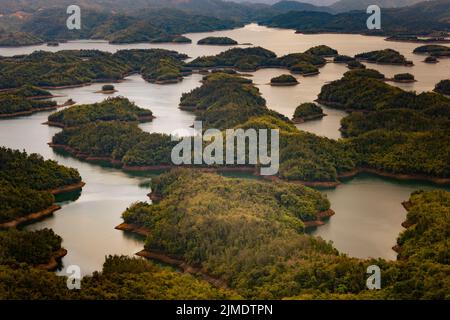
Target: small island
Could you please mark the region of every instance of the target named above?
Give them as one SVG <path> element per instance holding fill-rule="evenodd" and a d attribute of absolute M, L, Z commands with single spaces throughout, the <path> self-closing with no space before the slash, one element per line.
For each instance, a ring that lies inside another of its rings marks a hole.
<path fill-rule="evenodd" d="M 49 42 L 48 41 L 47 46 L 52 47 L 57 47 L 59 46 L 59 42 L 55 41 L 50 41 L 52 42 Z"/>
<path fill-rule="evenodd" d="M 365 65 L 360 62 L 356 60 L 352 61 L 351 61 L 347 63 L 347 68 L 351 69 L 349 70 L 358 69 L 365 69 L 366 67 Z"/>
<path fill-rule="evenodd" d="M 103 85 L 101 90 L 96 92 L 99 93 L 108 94 L 112 94 L 116 92 L 117 92 L 117 91 L 114 86 L 115 85 L 108 84 L 107 85 Z"/>
<path fill-rule="evenodd" d="M 293 118 L 293 122 L 298 124 L 301 123 L 312 120 L 320 119 L 325 116 L 327 115 L 323 113 L 323 109 L 321 107 L 314 103 L 303 103 L 296 108 Z"/>
<path fill-rule="evenodd" d="M 409 73 L 400 73 L 402 74 L 397 74 L 393 76 L 395 77 L 389 80 L 391 81 L 401 83 L 411 83 L 416 81 L 414 75 L 413 75 Z"/>
<path fill-rule="evenodd" d="M 429 56 L 425 58 L 424 62 L 427 63 L 434 64 L 439 62 L 439 60 L 435 57 L 433 56 Z"/>
<path fill-rule="evenodd" d="M 154 117 L 151 110 L 140 108 L 126 98 L 120 97 L 115 97 L 113 98 L 109 98 L 99 103 L 74 106 L 52 114 L 48 117 L 48 121 L 46 124 L 53 126 L 65 128 L 66 127 L 73 127 L 82 125 L 93 122 L 104 121 L 140 122 L 144 122 L 151 121 Z"/>
<path fill-rule="evenodd" d="M 438 84 L 436 84 L 434 91 L 445 95 L 450 95 L 450 79 L 440 81 Z"/>
<path fill-rule="evenodd" d="M 229 46 L 236 45 L 239 43 L 238 42 L 228 37 L 208 37 L 201 39 L 196 43 L 199 45 L 218 45 Z"/>
<path fill-rule="evenodd" d="M 301 62 L 300 62 L 291 66 L 289 70 L 293 73 L 296 74 L 300 74 L 303 76 L 311 76 L 319 74 L 319 69 L 315 66 L 309 63 Z"/>
<path fill-rule="evenodd" d="M 333 57 L 337 55 L 338 53 L 338 51 L 328 46 L 324 45 L 320 45 L 311 48 L 304 52 L 307 54 L 310 54 L 323 57 Z"/>
<path fill-rule="evenodd" d="M 399 65 L 411 66 L 413 65 L 412 61 L 407 60 L 404 56 L 397 51 L 392 49 L 387 49 L 383 50 L 379 50 L 368 52 L 363 53 L 355 55 L 355 58 L 359 60 L 366 61 L 372 63 L 382 64 Z"/>
<path fill-rule="evenodd" d="M 450 57 L 450 47 L 449 47 L 442 45 L 423 45 L 425 46 L 416 47 L 418 48 L 414 49 L 413 53 L 418 54 L 430 54 L 431 56 L 438 57 Z"/>
<path fill-rule="evenodd" d="M 299 84 L 299 83 L 296 78 L 291 75 L 290 75 L 285 74 L 280 76 L 272 78 L 270 84 L 270 85 L 275 86 L 291 86 Z"/>

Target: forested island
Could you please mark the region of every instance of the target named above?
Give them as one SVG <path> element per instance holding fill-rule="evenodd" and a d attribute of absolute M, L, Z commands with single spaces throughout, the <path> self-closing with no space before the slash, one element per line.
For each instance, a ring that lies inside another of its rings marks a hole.
<path fill-rule="evenodd" d="M 45 160 L 40 156 L 36 154 L 27 155 L 27 153 L 13 150 L 1 147 L 0 152 L 0 184 L 2 191 L 0 194 L 1 199 L 0 204 L 0 228 L 5 228 L 14 227 L 20 224 L 38 219 L 50 214 L 60 208 L 54 205 L 55 200 L 53 195 L 78 190 L 82 188 L 84 184 L 77 170 L 59 165 L 54 161 L 50 160 Z"/>
<path fill-rule="evenodd" d="M 281 75 L 271 79 L 270 84 L 270 85 L 275 86 L 290 86 L 299 84 L 299 83 L 296 78 L 291 75 Z"/>
<path fill-rule="evenodd" d="M 197 44 L 202 45 L 222 45 L 229 46 L 236 45 L 239 43 L 238 42 L 228 37 L 205 37 L 207 38 L 200 39 L 197 43 Z"/>
<path fill-rule="evenodd" d="M 132 49 L 130 50 L 121 50 L 113 54 L 96 50 L 67 50 L 54 53 L 42 51 L 35 51 L 30 55 L 0 58 L 0 66 L 2 70 L 0 77 L 0 89 L 12 89 L 27 85 L 56 89 L 60 88 L 85 85 L 95 82 L 111 82 L 118 81 L 133 73 L 140 73 L 145 80 L 162 84 L 181 80 L 184 75 L 189 74 L 189 70 L 185 69 L 183 60 L 188 56 L 176 52 L 160 49 Z"/>
<path fill-rule="evenodd" d="M 51 114 L 48 118 L 47 124 L 60 127 L 72 127 L 98 121 L 111 121 L 136 122 L 143 122 L 150 121 L 154 118 L 153 114 L 150 110 L 141 108 L 137 106 L 126 98 L 122 97 L 116 97 L 114 98 L 109 98 L 101 102 L 87 105 L 77 105 L 55 113 Z"/>
<path fill-rule="evenodd" d="M 186 65 L 191 68 L 198 68 L 202 69 L 230 67 L 242 71 L 254 71 L 261 68 L 267 68 L 274 67 L 285 68 L 293 72 L 306 75 L 318 73 L 318 68 L 326 64 L 326 60 L 320 55 L 315 55 L 310 52 L 289 54 L 278 58 L 272 51 L 259 47 L 252 47 L 250 48 L 236 48 L 230 49 L 215 56 L 198 57 Z M 321 48 L 322 51 L 326 49 Z"/>
<path fill-rule="evenodd" d="M 152 184 L 154 204 L 137 203 L 124 212 L 123 217 L 126 224 L 149 229 L 144 251 L 139 254 L 168 264 L 186 263 L 198 274 L 208 275 L 208 280 L 213 283 L 223 283 L 245 298 L 266 299 L 296 298 L 301 299 L 336 299 L 437 298 L 446 294 L 445 274 L 448 270 L 445 264 L 446 237 L 441 226 L 445 224 L 443 212 L 448 213 L 448 204 L 450 193 L 443 191 L 421 192 L 414 193 L 405 205 L 408 211 L 407 221 L 403 224 L 409 228 L 399 236 L 396 250 L 400 251 L 398 261 L 388 262 L 381 259 L 373 260 L 360 260 L 339 254 L 331 245 L 318 238 L 303 234 L 298 228 L 302 221 L 298 213 L 327 208 L 327 201 L 319 200 L 313 190 L 292 188 L 286 183 L 278 184 L 247 180 L 225 178 L 215 175 L 179 169 L 159 176 Z M 364 271 L 369 264 L 376 264 L 384 270 L 382 290 L 368 291 L 365 285 Z M 205 207 L 199 205 L 206 200 L 216 205 Z M 330 272 L 317 274 L 318 266 L 321 271 L 325 268 Z M 278 194 L 276 202 L 270 200 L 274 194 Z M 435 270 L 430 280 L 429 270 Z M 264 200 L 255 200 L 262 195 Z M 302 203 L 300 211 L 298 202 L 294 199 Z M 256 276 L 265 273 L 265 277 Z"/>
<path fill-rule="evenodd" d="M 450 47 L 442 45 L 423 45 L 425 46 L 416 47 L 418 48 L 414 49 L 413 53 L 420 54 L 428 54 L 432 56 L 433 57 L 449 57 L 450 55 Z"/>
<path fill-rule="evenodd" d="M 356 59 L 369 62 L 382 64 L 403 65 L 410 66 L 413 64 L 412 61 L 409 61 L 402 55 L 397 51 L 392 49 L 386 49 L 384 50 L 378 50 L 359 54 L 355 55 Z"/>
<path fill-rule="evenodd" d="M 30 115 L 35 112 L 50 110 L 54 110 L 58 107 L 56 102 L 47 99 L 52 97 L 51 93 L 45 90 L 29 85 L 24 86 L 14 90 L 0 92 L 0 119 L 26 115 Z"/>
<path fill-rule="evenodd" d="M 321 107 L 314 103 L 303 103 L 297 107 L 294 113 L 293 119 L 294 123 L 303 123 L 303 122 L 322 118 L 327 115 L 323 113 L 323 109 Z"/>

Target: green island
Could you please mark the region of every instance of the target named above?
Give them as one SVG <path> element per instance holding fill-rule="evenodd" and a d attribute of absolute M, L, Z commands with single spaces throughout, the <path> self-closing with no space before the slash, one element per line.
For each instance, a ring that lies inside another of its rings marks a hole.
<path fill-rule="evenodd" d="M 330 244 L 318 238 L 303 234 L 299 227 L 302 223 L 302 213 L 328 208 L 327 201 L 312 189 L 293 187 L 287 183 L 277 183 L 225 178 L 220 176 L 183 169 L 177 169 L 162 175 L 152 182 L 152 196 L 154 204 L 136 203 L 123 213 L 124 223 L 132 228 L 143 228 L 148 230 L 145 248 L 139 255 L 168 264 L 178 266 L 183 262 L 191 266 L 197 273 L 208 277 L 210 283 L 223 283 L 243 297 L 257 299 L 279 299 L 283 298 L 306 299 L 395 299 L 444 297 L 449 288 L 444 276 L 449 270 L 445 260 L 446 236 L 443 226 L 449 210 L 450 193 L 445 191 L 415 192 L 405 206 L 408 211 L 407 221 L 403 224 L 409 228 L 399 236 L 396 249 L 399 253 L 399 260 L 390 262 L 382 260 L 360 260 L 340 254 Z M 366 290 L 364 272 L 369 264 L 378 264 L 384 271 L 382 290 L 374 291 Z M 205 200 L 214 205 L 204 207 Z M 318 274 L 316 270 L 328 270 Z"/>
<path fill-rule="evenodd" d="M 54 53 L 42 51 L 35 51 L 30 55 L 0 58 L 0 67 L 3 71 L 0 75 L 0 89 L 14 89 L 26 85 L 31 85 L 46 88 L 60 88 L 78 86 L 99 82 L 113 82 L 121 80 L 128 75 L 135 73 L 141 74 L 145 80 L 162 84 L 180 80 L 185 75 L 190 72 L 184 68 L 184 60 L 187 56 L 176 52 L 160 49 L 133 49 L 129 50 L 120 50 L 113 54 L 96 50 L 67 50 Z"/>
<path fill-rule="evenodd" d="M 308 121 L 317 119 L 321 119 L 322 117 L 327 116 L 323 113 L 323 109 L 321 107 L 314 103 L 303 103 L 296 108 L 294 113 L 293 120 L 294 123 L 302 123 Z"/>
<path fill-rule="evenodd" d="M 55 101 L 47 100 L 47 99 L 52 97 L 51 93 L 45 90 L 29 85 L 24 86 L 14 90 L 0 92 L 0 119 L 26 115 L 30 115 L 33 113 L 41 111 L 53 110 L 58 107 Z"/>
<path fill-rule="evenodd" d="M 432 56 L 433 57 L 449 57 L 450 55 L 450 47 L 442 45 L 423 45 L 425 46 L 416 47 L 418 48 L 414 49 L 413 53 L 418 54 L 428 54 Z"/>
<path fill-rule="evenodd" d="M 0 204 L 0 229 L 15 227 L 21 224 L 36 220 L 51 214 L 61 207 L 54 205 L 55 199 L 53 195 L 75 191 L 81 189 L 84 185 L 77 170 L 62 166 L 51 160 L 44 160 L 40 155 L 34 154 L 28 155 L 27 153 L 9 149 L 2 147 L 0 151 L 0 186 L 2 190 L 0 194 L 1 199 Z"/>
<path fill-rule="evenodd" d="M 310 54 L 318 56 L 327 57 L 334 57 L 338 55 L 338 51 L 328 46 L 324 45 L 320 45 L 311 48 L 304 52 L 307 54 Z"/>
<path fill-rule="evenodd" d="M 409 73 L 402 73 L 400 74 L 396 74 L 392 80 L 392 81 L 402 83 L 407 83 L 414 82 L 416 81 L 414 75 L 413 75 Z"/>
<path fill-rule="evenodd" d="M 275 86 L 290 86 L 299 84 L 299 83 L 296 78 L 291 75 L 285 74 L 283 75 L 282 75 L 272 78 L 270 82 L 270 85 Z"/>
<path fill-rule="evenodd" d="M 450 79 L 440 81 L 438 84 L 437 83 L 434 89 L 435 92 L 440 93 L 446 95 L 450 95 Z"/>
<path fill-rule="evenodd" d="M 432 56 L 429 56 L 425 58 L 424 62 L 426 63 L 435 64 L 433 63 L 438 63 L 439 61 L 436 57 Z"/>
<path fill-rule="evenodd" d="M 363 53 L 355 55 L 356 59 L 370 62 L 374 63 L 385 64 L 400 65 L 404 65 L 409 66 L 413 64 L 412 62 L 407 60 L 404 56 L 397 51 L 392 49 L 385 49 L 383 50 L 379 50 L 368 52 Z"/>
<path fill-rule="evenodd" d="M 295 53 L 286 55 L 278 58 L 272 51 L 259 47 L 252 47 L 250 48 L 236 48 L 230 49 L 215 56 L 198 57 L 186 65 L 194 69 L 198 68 L 202 69 L 219 68 L 235 68 L 241 71 L 254 71 L 261 68 L 269 68 L 274 67 L 287 69 L 293 72 L 304 74 L 318 74 L 318 68 L 324 66 L 326 61 L 323 57 L 309 53 Z"/>
<path fill-rule="evenodd" d="M 116 90 L 114 85 L 108 84 L 104 85 L 103 85 L 101 90 L 97 92 L 100 92 L 98 93 L 111 94 L 117 92 L 117 90 Z"/>
<path fill-rule="evenodd" d="M 143 122 L 150 121 L 154 118 L 153 114 L 150 110 L 141 108 L 137 106 L 126 98 L 122 97 L 116 97 L 112 98 L 109 98 L 99 103 L 84 105 L 79 105 L 68 108 L 49 115 L 47 124 L 59 127 L 72 127 L 98 121 L 112 121 L 137 122 Z"/>
<path fill-rule="evenodd" d="M 228 37 L 205 37 L 207 38 L 200 39 L 197 43 L 197 44 L 202 45 L 222 45 L 229 46 L 236 45 L 239 43 L 238 42 Z"/>
<path fill-rule="evenodd" d="M 359 61 L 355 60 L 353 61 L 349 61 L 347 64 L 347 68 L 351 70 L 360 69 L 366 69 L 366 66 L 362 63 Z"/>

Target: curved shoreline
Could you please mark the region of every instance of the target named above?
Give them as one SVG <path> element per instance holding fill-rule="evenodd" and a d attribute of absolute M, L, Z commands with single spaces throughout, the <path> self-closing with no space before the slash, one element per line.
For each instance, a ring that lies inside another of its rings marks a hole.
<path fill-rule="evenodd" d="M 54 252 L 53 253 L 48 263 L 44 264 L 37 265 L 36 268 L 48 271 L 53 271 L 57 269 L 62 258 L 66 256 L 68 252 L 67 253 L 67 249 L 61 248 L 60 249 Z"/>
<path fill-rule="evenodd" d="M 57 205 L 53 205 L 48 208 L 38 212 L 29 214 L 25 216 L 19 217 L 9 221 L 0 224 L 0 229 L 6 229 L 15 228 L 21 225 L 41 220 L 46 217 L 51 215 L 55 212 L 61 209 L 61 206 Z"/>

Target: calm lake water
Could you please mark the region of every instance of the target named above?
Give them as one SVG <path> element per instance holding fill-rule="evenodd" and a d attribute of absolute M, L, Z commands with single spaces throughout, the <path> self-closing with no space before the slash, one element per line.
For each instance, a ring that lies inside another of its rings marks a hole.
<path fill-rule="evenodd" d="M 79 265 L 84 275 L 101 268 L 105 256 L 109 254 L 120 254 L 133 255 L 143 247 L 142 239 L 128 235 L 113 228 L 122 222 L 120 215 L 132 202 L 148 200 L 146 183 L 151 179 L 150 175 L 130 176 L 118 170 L 85 163 L 72 158 L 56 154 L 47 144 L 59 129 L 42 125 L 51 112 L 45 112 L 26 117 L 0 121 L 0 145 L 42 154 L 45 158 L 54 159 L 65 165 L 78 168 L 86 184 L 78 200 L 63 202 L 63 208 L 52 217 L 27 227 L 29 229 L 51 228 L 64 239 L 63 245 L 69 252 L 63 260 L 64 266 Z M 425 91 L 432 90 L 437 82 L 448 77 L 450 68 L 450 58 L 435 65 L 429 65 L 422 62 L 423 56 L 413 55 L 412 50 L 419 45 L 411 43 L 385 42 L 383 38 L 354 35 L 306 35 L 296 34 L 291 30 L 272 29 L 252 24 L 240 29 L 209 33 L 187 34 L 194 44 L 159 44 L 111 45 L 104 42 L 78 41 L 62 44 L 58 47 L 36 46 L 17 48 L 0 48 L 0 55 L 7 56 L 30 53 L 35 50 L 96 49 L 113 52 L 121 49 L 140 48 L 164 48 L 186 53 L 192 58 L 202 55 L 214 55 L 229 48 L 220 46 L 199 46 L 194 43 L 206 36 L 228 36 L 242 43 L 250 43 L 272 50 L 278 55 L 304 51 L 315 45 L 325 44 L 337 49 L 341 54 L 352 55 L 366 51 L 390 48 L 396 49 L 414 62 L 414 67 L 368 65 L 390 77 L 398 73 L 409 72 L 414 74 L 419 82 L 398 85 L 406 90 Z M 332 190 L 324 190 L 337 214 L 325 225 L 312 233 L 333 242 L 340 251 L 356 257 L 381 257 L 395 260 L 395 254 L 392 250 L 406 215 L 401 202 L 407 200 L 411 192 L 418 189 L 429 189 L 435 186 L 422 183 L 400 182 L 368 175 L 361 175 Z M 123 95 L 142 107 L 151 109 L 156 117 L 153 122 L 140 125 L 147 132 L 171 133 L 175 130 L 189 129 L 194 119 L 193 114 L 179 110 L 178 105 L 181 94 L 200 86 L 201 75 L 188 76 L 180 84 L 160 85 L 147 83 L 137 74 L 115 85 L 118 92 L 111 96 Z M 297 105 L 316 99 L 321 87 L 326 83 L 340 78 L 347 70 L 344 65 L 330 63 L 321 69 L 320 75 L 311 77 L 296 76 L 301 84 L 294 87 L 272 87 L 267 85 L 272 77 L 288 72 L 280 69 L 263 69 L 253 73 L 252 78 L 271 108 L 291 117 Z M 341 118 L 345 116 L 345 112 L 324 108 L 327 117 L 300 125 L 297 128 L 335 139 L 340 138 L 339 130 Z M 70 98 L 79 103 L 90 103 L 102 101 L 109 95 L 95 93 L 102 85 L 96 84 L 91 86 L 53 91 L 55 95 L 62 95 L 55 100 L 62 102 Z"/>

